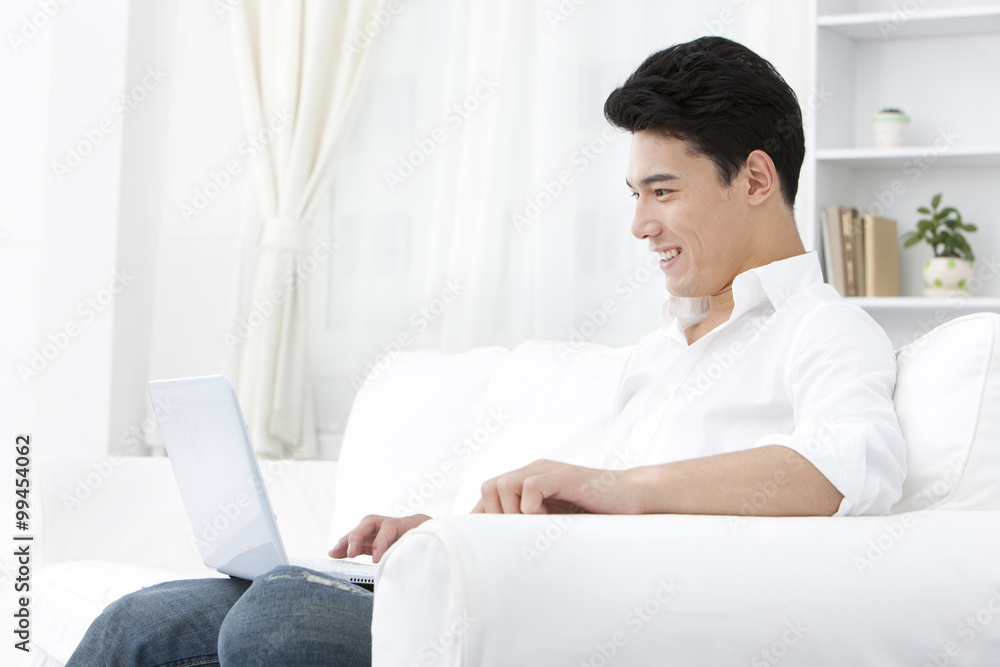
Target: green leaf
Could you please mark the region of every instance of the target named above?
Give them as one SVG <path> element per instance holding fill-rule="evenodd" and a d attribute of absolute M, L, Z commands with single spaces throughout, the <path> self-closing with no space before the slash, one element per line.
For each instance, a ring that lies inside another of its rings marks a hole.
<path fill-rule="evenodd" d="M 964 231 L 974 232 L 978 230 L 977 226 L 973 224 L 962 224 L 964 225 L 960 225 L 962 229 L 966 230 Z"/>
<path fill-rule="evenodd" d="M 918 213 L 921 213 L 927 215 L 931 215 L 931 211 L 926 207 L 922 206 L 917 209 Z"/>
<path fill-rule="evenodd" d="M 966 256 L 972 255 L 972 251 L 971 248 L 963 236 L 957 235 L 955 238 L 957 247 L 963 251 Z"/>
<path fill-rule="evenodd" d="M 935 209 L 937 208 L 940 202 L 942 195 L 941 193 L 937 193 L 932 199 L 931 206 Z"/>
<path fill-rule="evenodd" d="M 904 240 L 904 247 L 911 247 L 919 243 L 923 240 L 921 236 L 914 236 Z"/>

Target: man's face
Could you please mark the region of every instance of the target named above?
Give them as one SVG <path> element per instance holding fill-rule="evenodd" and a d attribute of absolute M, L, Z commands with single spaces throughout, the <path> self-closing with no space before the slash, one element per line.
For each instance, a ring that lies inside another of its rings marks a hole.
<path fill-rule="evenodd" d="M 720 184 L 714 163 L 707 157 L 689 152 L 686 142 L 643 131 L 633 135 L 626 180 L 637 201 L 631 232 L 636 238 L 648 241 L 649 248 L 661 256 L 660 267 L 665 274 L 667 290 L 673 295 L 691 297 L 714 295 L 725 290 L 734 277 L 746 269 L 751 250 L 750 228 L 745 201 L 739 196 L 742 172 L 729 187 Z"/>

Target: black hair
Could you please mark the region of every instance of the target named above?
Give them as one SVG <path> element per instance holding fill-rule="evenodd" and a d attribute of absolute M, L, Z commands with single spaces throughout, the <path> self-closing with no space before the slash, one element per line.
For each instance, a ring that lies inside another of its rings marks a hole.
<path fill-rule="evenodd" d="M 794 92 L 772 65 L 745 46 L 722 37 L 712 36 L 669 47 L 648 57 L 622 86 L 611 93 L 604 106 L 605 117 L 613 126 L 633 132 L 648 131 L 686 141 L 693 152 L 704 155 L 714 162 L 720 183 L 730 185 L 751 152 L 758 149 L 768 153 L 775 165 L 785 203 L 792 209 L 798 187 L 798 179 L 805 152 L 801 110 Z"/>

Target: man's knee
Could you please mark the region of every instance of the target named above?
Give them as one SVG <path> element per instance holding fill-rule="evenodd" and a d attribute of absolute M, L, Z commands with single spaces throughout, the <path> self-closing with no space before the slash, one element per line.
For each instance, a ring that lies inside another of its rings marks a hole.
<path fill-rule="evenodd" d="M 156 596 L 147 589 L 141 589 L 117 599 L 110 603 L 92 623 L 68 665 L 96 664 L 97 655 L 104 656 L 100 664 L 113 665 L 142 665 L 146 652 L 146 644 L 150 641 L 149 625 L 157 618 L 160 605 Z M 89 660 L 92 662 L 83 663 L 76 660 Z"/>
<path fill-rule="evenodd" d="M 88 665 L 130 666 L 160 664 L 172 660 L 205 655 L 214 656 L 219 626 L 231 606 L 250 583 L 242 580 L 210 579 L 168 582 L 135 591 L 111 602 L 91 625 L 67 666 Z"/>
<path fill-rule="evenodd" d="M 281 566 L 256 580 L 227 616 L 220 631 L 218 650 L 221 665 L 260 665 L 277 664 L 275 660 L 299 662 L 309 664 L 363 664 L 370 659 L 371 594 L 352 584 L 336 580 L 299 567 Z"/>

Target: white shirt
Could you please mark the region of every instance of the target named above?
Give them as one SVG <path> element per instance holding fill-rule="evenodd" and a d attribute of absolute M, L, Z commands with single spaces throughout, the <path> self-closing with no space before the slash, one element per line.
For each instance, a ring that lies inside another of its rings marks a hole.
<path fill-rule="evenodd" d="M 880 327 L 860 308 L 844 301 L 832 286 L 823 283 L 816 253 L 808 253 L 743 272 L 733 282 L 734 309 L 728 320 L 689 346 L 683 330 L 708 317 L 708 298 L 669 297 L 661 309 L 661 328 L 644 338 L 630 354 L 619 384 L 606 468 L 618 469 L 677 461 L 771 445 L 785 445 L 810 461 L 845 496 L 836 515 L 885 514 L 900 497 L 905 471 L 905 446 L 893 407 L 896 362 L 891 343 Z"/>

